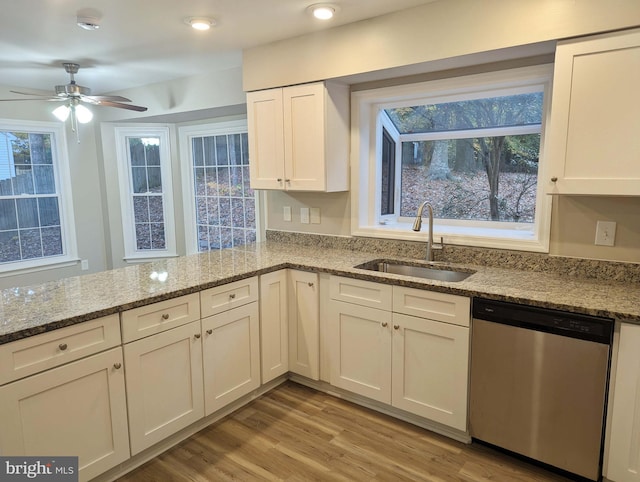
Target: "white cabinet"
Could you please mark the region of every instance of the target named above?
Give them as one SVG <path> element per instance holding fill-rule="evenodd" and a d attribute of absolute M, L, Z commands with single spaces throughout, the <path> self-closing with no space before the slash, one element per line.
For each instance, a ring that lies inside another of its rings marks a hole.
<path fill-rule="evenodd" d="M 261 364 L 260 358 L 259 291 L 258 276 L 204 290 L 200 294 L 202 319 L 205 415 L 211 414 L 252 391 L 260 386 Z"/>
<path fill-rule="evenodd" d="M 322 191 L 331 192 L 348 190 L 349 175 L 349 87 L 343 84 L 320 82 L 247 93 L 247 108 L 251 187 L 255 189 L 267 189 L 305 191 Z"/>
<path fill-rule="evenodd" d="M 617 482 L 640 482 L 640 349 L 640 325 L 620 323 L 619 347 L 612 396 L 609 400 L 610 421 L 608 445 L 608 458 L 605 476 L 610 480 Z"/>
<path fill-rule="evenodd" d="M 545 136 L 546 149 L 545 160 L 549 162 L 547 192 L 552 194 L 619 195 L 640 195 L 640 88 L 640 30 L 637 29 L 560 42 L 556 50 L 551 120 Z"/>
<path fill-rule="evenodd" d="M 266 383 L 289 371 L 288 333 L 289 327 L 287 297 L 288 283 L 287 269 L 260 275 L 260 328 L 261 350 L 261 364 L 262 384 Z"/>
<path fill-rule="evenodd" d="M 129 448 L 122 348 L 118 347 L 8 384 L 0 388 L 0 453 L 4 456 L 79 456 L 80 480 L 88 480 L 126 460 L 129 456 Z"/>
<path fill-rule="evenodd" d="M 136 454 L 203 417 L 204 413 L 202 351 L 200 322 L 199 320 L 126 344 L 124 348 L 131 447 L 132 455 Z"/>
<path fill-rule="evenodd" d="M 446 294 L 337 277 L 331 277 L 332 295 L 329 332 L 331 384 L 407 411 L 461 431 L 467 431 L 467 419 L 470 302 L 469 298 Z M 373 308 L 369 306 L 390 306 L 386 309 Z M 342 300 L 346 298 L 356 301 L 347 303 Z"/>
<path fill-rule="evenodd" d="M 288 318 L 289 330 L 288 338 L 289 342 L 289 371 L 314 380 L 319 380 L 320 361 L 319 356 L 319 289 L 318 274 L 314 273 L 294 270 L 288 270 L 290 283 L 288 292 L 289 296 Z"/>

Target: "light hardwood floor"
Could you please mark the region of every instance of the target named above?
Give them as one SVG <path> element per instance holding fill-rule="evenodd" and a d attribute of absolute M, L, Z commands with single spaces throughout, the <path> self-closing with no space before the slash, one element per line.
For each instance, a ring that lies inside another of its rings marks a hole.
<path fill-rule="evenodd" d="M 390 417 L 291 382 L 287 382 L 229 416 L 205 429 L 120 479 L 121 482 L 146 481 L 243 481 L 266 480 L 304 481 L 490 481 L 567 481 L 564 478 L 477 444 L 466 445 Z"/>

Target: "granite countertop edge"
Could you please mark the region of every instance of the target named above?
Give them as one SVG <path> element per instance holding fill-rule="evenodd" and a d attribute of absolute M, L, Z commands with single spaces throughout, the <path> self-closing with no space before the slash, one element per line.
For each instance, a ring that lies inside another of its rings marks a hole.
<path fill-rule="evenodd" d="M 220 285 L 287 268 L 323 273 L 471 297 L 481 297 L 610 318 L 625 322 L 640 323 L 640 284 L 615 281 L 607 282 L 531 271 L 470 265 L 446 265 L 452 268 L 476 272 L 461 282 L 445 282 L 370 271 L 354 267 L 359 264 L 384 257 L 378 254 L 346 249 L 323 249 L 283 243 L 265 242 L 244 247 L 192 255 L 144 264 L 27 287 L 2 290 L 3 305 L 0 309 L 0 345 L 93 319 L 215 287 Z M 421 260 L 393 257 L 412 262 Z"/>

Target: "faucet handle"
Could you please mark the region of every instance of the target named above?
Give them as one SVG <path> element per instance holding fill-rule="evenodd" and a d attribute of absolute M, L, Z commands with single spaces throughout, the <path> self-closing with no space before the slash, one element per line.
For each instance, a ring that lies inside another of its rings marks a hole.
<path fill-rule="evenodd" d="M 440 243 L 434 243 L 432 247 L 432 249 L 437 250 L 443 250 L 445 246 L 442 235 L 440 238 Z"/>

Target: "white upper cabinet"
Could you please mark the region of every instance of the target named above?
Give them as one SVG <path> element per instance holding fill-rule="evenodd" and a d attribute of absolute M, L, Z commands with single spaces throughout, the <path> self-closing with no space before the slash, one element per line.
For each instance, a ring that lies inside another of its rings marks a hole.
<path fill-rule="evenodd" d="M 322 191 L 331 192 L 348 190 L 349 120 L 349 87 L 342 84 L 320 82 L 247 93 L 248 125 L 251 187 L 255 189 L 267 189 L 301 191 Z"/>
<path fill-rule="evenodd" d="M 556 51 L 553 94 L 550 125 L 546 135 L 546 159 L 549 164 L 547 190 L 548 194 L 601 195 L 640 195 L 640 30 L 636 29 L 558 43 Z"/>

